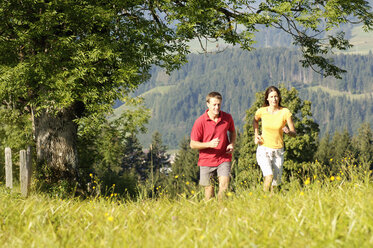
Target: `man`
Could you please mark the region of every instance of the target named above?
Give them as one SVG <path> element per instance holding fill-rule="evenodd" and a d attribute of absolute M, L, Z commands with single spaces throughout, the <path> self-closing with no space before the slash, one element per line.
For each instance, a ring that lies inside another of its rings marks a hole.
<path fill-rule="evenodd" d="M 229 186 L 232 155 L 236 138 L 235 126 L 231 115 L 220 110 L 222 101 L 222 97 L 220 93 L 216 92 L 211 92 L 206 97 L 207 106 L 208 108 L 205 113 L 198 118 L 195 122 L 192 129 L 190 147 L 199 150 L 199 155 L 198 166 L 200 166 L 200 185 L 205 186 L 205 199 L 208 200 L 214 197 L 214 187 L 211 181 L 211 177 L 216 174 L 218 176 L 219 186 L 218 199 L 221 200 Z"/>

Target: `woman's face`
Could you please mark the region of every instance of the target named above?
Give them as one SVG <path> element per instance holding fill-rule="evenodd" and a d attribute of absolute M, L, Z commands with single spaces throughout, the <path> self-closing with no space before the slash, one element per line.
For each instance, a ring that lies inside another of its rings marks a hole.
<path fill-rule="evenodd" d="M 279 99 L 280 99 L 276 91 L 273 91 L 269 93 L 268 96 L 267 100 L 269 104 L 269 106 L 276 107 L 278 107 L 279 103 Z"/>

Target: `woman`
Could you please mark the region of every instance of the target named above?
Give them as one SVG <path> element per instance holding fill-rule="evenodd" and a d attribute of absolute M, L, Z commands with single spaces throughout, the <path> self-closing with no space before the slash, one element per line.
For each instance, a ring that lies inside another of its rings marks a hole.
<path fill-rule="evenodd" d="M 283 156 L 284 152 L 283 133 L 285 133 L 295 138 L 296 133 L 292 119 L 290 110 L 281 106 L 281 98 L 280 91 L 275 86 L 271 86 L 265 91 L 264 101 L 264 105 L 256 111 L 253 124 L 255 135 L 254 141 L 258 146 L 256 154 L 257 161 L 262 171 L 264 178 L 263 188 L 266 192 L 273 189 L 273 186 L 278 186 L 281 182 L 282 169 L 284 160 Z M 262 120 L 262 135 L 259 134 L 259 120 Z"/>

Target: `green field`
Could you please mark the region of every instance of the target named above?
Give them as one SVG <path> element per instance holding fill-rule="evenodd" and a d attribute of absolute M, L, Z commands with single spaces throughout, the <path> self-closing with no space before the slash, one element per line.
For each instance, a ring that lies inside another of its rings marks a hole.
<path fill-rule="evenodd" d="M 320 90 L 325 92 L 329 94 L 330 96 L 335 97 L 346 96 L 354 100 L 360 100 L 369 97 L 371 97 L 372 93 L 373 92 L 369 92 L 362 94 L 354 94 L 346 92 L 336 90 L 328 88 L 324 86 L 319 85 L 317 86 L 308 87 L 307 90 L 313 91 L 317 91 Z"/>
<path fill-rule="evenodd" d="M 373 187 L 371 183 L 335 181 L 321 185 L 317 183 L 309 184 L 302 188 L 296 187 L 276 193 L 272 196 L 262 193 L 260 189 L 244 190 L 228 194 L 226 199 L 221 203 L 214 200 L 207 202 L 203 201 L 200 193 L 196 192 L 194 197 L 188 198 L 181 196 L 177 199 L 159 198 L 155 200 L 145 199 L 133 201 L 99 198 L 84 200 L 54 198 L 39 194 L 35 194 L 26 199 L 21 198 L 17 192 L 10 192 L 0 185 L 0 243 L 2 247 L 207 247 L 373 247 L 373 211 L 372 207 L 373 197 Z"/>

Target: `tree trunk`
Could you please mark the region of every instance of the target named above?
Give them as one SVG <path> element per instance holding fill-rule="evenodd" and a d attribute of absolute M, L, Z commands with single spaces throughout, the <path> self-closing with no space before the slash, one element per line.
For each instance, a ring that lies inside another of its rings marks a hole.
<path fill-rule="evenodd" d="M 76 182 L 77 178 L 78 157 L 77 152 L 77 124 L 73 121 L 76 117 L 73 108 L 69 108 L 63 110 L 56 114 L 50 113 L 47 111 L 43 111 L 37 114 L 39 115 L 33 117 L 34 131 L 36 141 L 37 159 L 37 168 L 43 180 L 47 183 L 56 183 L 62 180 L 66 180 L 72 183 Z"/>

